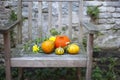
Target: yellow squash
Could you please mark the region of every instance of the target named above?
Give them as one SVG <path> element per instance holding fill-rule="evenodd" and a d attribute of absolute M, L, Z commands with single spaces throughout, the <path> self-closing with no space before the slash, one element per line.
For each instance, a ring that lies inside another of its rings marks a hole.
<path fill-rule="evenodd" d="M 67 51 L 69 54 L 78 54 L 80 50 L 80 47 L 76 44 L 70 44 L 69 46 L 68 44 Z"/>
<path fill-rule="evenodd" d="M 49 40 L 54 41 L 55 41 L 56 37 L 55 36 L 51 36 L 49 39 Z"/>

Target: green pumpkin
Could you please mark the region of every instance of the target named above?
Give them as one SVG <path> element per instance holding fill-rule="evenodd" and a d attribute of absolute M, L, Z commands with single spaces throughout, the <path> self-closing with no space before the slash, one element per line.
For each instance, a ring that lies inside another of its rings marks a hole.
<path fill-rule="evenodd" d="M 60 47 L 55 49 L 55 53 L 58 55 L 60 55 L 64 54 L 64 49 Z"/>

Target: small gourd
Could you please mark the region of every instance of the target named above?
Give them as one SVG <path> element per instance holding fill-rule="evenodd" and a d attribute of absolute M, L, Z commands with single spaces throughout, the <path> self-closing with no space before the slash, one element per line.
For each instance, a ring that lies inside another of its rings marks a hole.
<path fill-rule="evenodd" d="M 56 37 L 57 36 L 51 36 L 49 39 L 49 40 L 54 41 L 55 41 Z"/>
<path fill-rule="evenodd" d="M 64 54 L 64 49 L 60 47 L 55 49 L 55 53 L 58 55 L 60 55 Z"/>
<path fill-rule="evenodd" d="M 78 54 L 80 50 L 80 47 L 76 44 L 70 44 L 69 46 L 68 44 L 67 51 L 69 54 Z"/>
<path fill-rule="evenodd" d="M 32 48 L 33 52 L 37 53 L 38 51 L 39 53 L 39 47 L 36 43 Z"/>
<path fill-rule="evenodd" d="M 44 52 L 48 54 L 53 52 L 54 48 L 54 42 L 50 40 L 48 40 L 43 42 L 42 41 L 41 47 Z"/>

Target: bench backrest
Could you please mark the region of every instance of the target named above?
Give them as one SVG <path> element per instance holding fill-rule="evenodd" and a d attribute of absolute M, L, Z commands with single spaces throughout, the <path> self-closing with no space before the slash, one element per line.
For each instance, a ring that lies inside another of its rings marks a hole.
<path fill-rule="evenodd" d="M 80 43 L 82 41 L 82 37 L 83 31 L 81 24 L 83 15 L 83 10 L 82 12 L 83 6 L 83 0 L 19 0 L 18 11 L 18 19 L 22 21 L 22 7 L 23 3 L 27 2 L 28 4 L 27 11 L 28 9 L 28 15 L 27 19 L 28 23 L 26 28 L 29 28 L 27 29 L 28 31 L 28 38 L 29 40 L 33 39 L 33 37 L 35 33 L 39 35 L 36 37 L 41 37 L 49 35 L 49 30 L 53 28 L 55 28 L 59 31 L 60 31 L 64 28 L 67 28 L 67 31 L 65 31 L 64 35 L 67 35 L 71 38 L 69 39 L 73 39 L 75 34 L 75 37 L 76 35 Z M 17 38 L 19 43 L 21 43 L 22 40 L 22 36 L 24 36 L 24 34 L 22 34 L 22 24 L 21 22 L 18 26 L 18 38 Z M 35 3 L 38 4 L 36 9 L 37 14 L 34 14 L 33 10 L 33 6 Z M 47 8 L 43 8 L 43 3 L 46 3 L 48 5 Z M 76 4 L 77 8 L 76 13 L 74 13 L 74 9 L 72 9 L 76 6 L 73 4 Z M 63 11 L 63 6 L 66 6 L 68 10 L 69 11 Z M 53 14 L 53 6 L 56 7 L 57 7 L 54 12 Z M 76 29 L 76 33 L 74 33 L 75 31 L 73 33 L 73 28 Z M 66 15 L 62 15 L 65 14 L 62 12 L 66 12 Z M 36 30 L 36 31 L 32 32 L 35 28 Z M 77 12 L 77 16 L 75 16 L 76 14 Z M 23 23 L 25 22 L 24 20 Z M 55 5 L 57 6 L 54 6 Z"/>

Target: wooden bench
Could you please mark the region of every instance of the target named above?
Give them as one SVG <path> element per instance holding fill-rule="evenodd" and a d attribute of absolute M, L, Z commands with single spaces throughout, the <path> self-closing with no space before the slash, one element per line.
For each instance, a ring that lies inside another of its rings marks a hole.
<path fill-rule="evenodd" d="M 89 23 L 83 22 L 83 1 L 81 0 L 46 0 L 44 1 L 48 2 L 48 23 L 50 27 L 49 29 L 52 28 L 52 3 L 57 1 L 59 4 L 58 22 L 59 30 L 61 25 L 62 27 L 62 3 L 64 2 L 68 2 L 68 17 L 69 15 L 68 21 L 69 19 L 68 26 L 69 27 L 68 30 L 70 39 L 72 38 L 71 33 L 72 35 L 72 2 L 78 2 L 79 4 L 79 9 L 78 19 L 79 17 L 78 25 L 80 33 L 78 37 L 79 37 L 79 43 L 82 44 L 83 30 L 83 26 L 86 30 L 87 28 L 88 34 L 87 43 L 87 47 L 86 51 L 83 51 L 81 45 L 81 50 L 79 54 L 77 55 L 68 55 L 68 54 L 60 56 L 59 55 L 51 54 L 50 55 L 42 54 L 42 55 L 40 54 L 29 56 L 22 55 L 22 56 L 11 57 L 12 52 L 11 54 L 10 41 L 10 30 L 17 26 L 17 43 L 20 44 L 22 43 L 22 7 L 22 2 L 28 2 L 29 15 L 28 20 L 28 27 L 29 25 L 28 31 L 28 35 L 29 39 L 32 39 L 32 3 L 35 2 L 33 1 L 38 2 L 39 6 L 38 7 L 38 18 L 39 22 L 37 23 L 40 28 L 39 27 L 40 31 L 42 31 L 41 28 L 41 26 L 45 23 L 43 22 L 42 21 L 42 4 L 43 0 L 22 0 L 18 0 L 18 5 L 17 20 L 14 22 L 10 23 L 5 26 L 0 26 L 0 33 L 3 34 L 4 40 L 5 57 L 6 73 L 6 80 L 12 80 L 11 77 L 11 67 L 18 67 L 19 69 L 19 79 L 23 80 L 22 77 L 22 68 L 27 67 L 86 67 L 86 80 L 91 80 L 92 64 L 93 45 L 93 35 L 96 31 L 97 33 L 97 29 L 93 24 Z M 41 37 L 41 33 L 40 36 L 38 37 Z"/>

